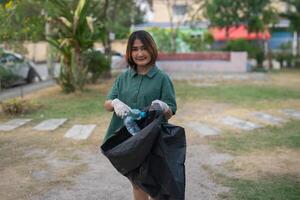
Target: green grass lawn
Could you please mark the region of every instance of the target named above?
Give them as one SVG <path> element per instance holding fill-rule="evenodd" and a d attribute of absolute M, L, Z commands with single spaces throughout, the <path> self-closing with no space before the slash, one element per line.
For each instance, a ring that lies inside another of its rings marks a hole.
<path fill-rule="evenodd" d="M 282 105 L 282 102 L 289 100 L 300 100 L 300 88 L 281 86 L 269 84 L 252 83 L 240 81 L 227 82 L 223 83 L 218 83 L 214 86 L 204 87 L 199 87 L 191 85 L 184 81 L 174 81 L 177 99 L 185 101 L 192 101 L 205 100 L 217 102 L 233 104 L 239 106 L 265 109 L 270 107 L 270 104 Z M 50 95 L 45 98 L 39 98 L 34 101 L 44 106 L 43 108 L 31 114 L 23 116 L 35 119 L 43 118 L 62 117 L 72 118 L 97 117 L 101 116 L 104 112 L 103 103 L 107 94 L 107 90 L 111 87 L 112 81 L 103 82 L 106 88 L 105 90 L 94 87 L 87 87 L 82 93 L 70 94 L 66 95 L 61 92 L 54 95 Z M 277 76 L 281 76 L 281 73 L 273 73 Z M 297 70 L 291 74 L 299 74 Z M 288 74 L 285 71 L 283 75 Z M 291 81 L 288 78 L 287 81 Z"/>
<path fill-rule="evenodd" d="M 292 99 L 300 99 L 300 90 L 290 89 L 283 87 L 270 86 L 262 85 L 255 85 L 239 83 L 234 85 L 230 84 L 219 85 L 207 87 L 201 87 L 193 86 L 183 82 L 177 82 L 175 86 L 176 86 L 176 95 L 181 98 L 185 100 L 213 100 L 219 102 L 223 102 L 249 106 L 254 105 L 260 101 L 276 101 Z"/>
<path fill-rule="evenodd" d="M 280 148 L 298 150 L 300 156 L 300 120 L 296 120 L 288 123 L 281 127 L 268 127 L 245 133 L 240 134 L 230 133 L 226 133 L 219 138 L 208 143 L 215 145 L 220 150 L 236 155 L 247 155 L 252 152 L 261 152 L 261 156 L 265 154 L 266 158 L 268 157 L 268 152 L 276 151 L 276 149 Z M 237 200 L 298 200 L 300 196 L 300 185 L 299 174 L 294 176 L 287 174 L 284 175 L 280 174 L 265 175 L 264 173 L 258 172 L 262 175 L 255 179 L 244 177 L 235 177 L 235 178 L 224 176 L 216 177 L 219 182 L 224 185 L 231 188 L 231 192 L 220 196 L 224 199 Z M 246 169 L 240 168 L 237 170 L 244 170 Z"/>
<path fill-rule="evenodd" d="M 106 98 L 106 94 L 105 94 L 96 88 L 86 88 L 83 92 L 74 94 L 64 94 L 61 92 L 59 92 L 53 96 L 48 96 L 45 98 L 40 98 L 32 100 L 43 107 L 34 112 L 26 114 L 21 117 L 27 118 L 31 118 L 35 120 L 42 118 L 44 119 L 53 118 L 66 118 L 70 119 L 75 118 L 93 118 L 97 117 L 98 118 L 102 116 L 105 111 L 103 105 Z"/>
<path fill-rule="evenodd" d="M 230 194 L 221 195 L 221 199 L 236 200 L 298 200 L 300 196 L 300 184 L 298 181 L 294 181 L 292 177 L 283 177 L 264 177 L 260 179 L 256 180 L 249 180 L 234 178 L 224 178 L 223 184 L 233 189 Z"/>
<path fill-rule="evenodd" d="M 300 151 L 300 121 L 298 120 L 288 122 L 281 127 L 267 127 L 244 133 L 238 134 L 228 132 L 223 134 L 220 138 L 210 142 L 213 144 L 219 149 L 238 155 L 251 152 L 251 151 L 264 150 L 271 150 L 275 148 L 282 147 L 286 148 L 299 149 Z"/>
<path fill-rule="evenodd" d="M 88 117 L 93 117 L 99 116 L 103 111 L 104 113 L 103 103 L 105 99 L 106 98 L 102 95 L 98 94 L 89 94 L 88 92 L 84 92 L 79 98 L 75 96 L 66 100 L 62 98 L 52 98 L 39 100 L 39 104 L 40 103 L 44 105 L 47 105 L 47 108 L 40 112 L 32 115 L 33 118 L 36 115 L 40 115 L 42 114 L 48 117 L 69 117 L 71 118 L 80 116 L 83 117 L 90 116 Z"/>

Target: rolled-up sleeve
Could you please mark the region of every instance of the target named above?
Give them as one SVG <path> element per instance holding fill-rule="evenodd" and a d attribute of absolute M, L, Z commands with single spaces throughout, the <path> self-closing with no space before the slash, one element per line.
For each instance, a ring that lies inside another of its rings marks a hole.
<path fill-rule="evenodd" d="M 119 76 L 118 76 L 115 81 L 112 87 L 111 88 L 111 89 L 108 94 L 106 99 L 108 100 L 112 100 L 116 98 L 118 98 L 119 94 L 118 96 L 119 92 L 119 78 L 120 80 Z"/>
<path fill-rule="evenodd" d="M 173 113 L 173 115 L 175 114 L 177 110 L 177 106 L 176 102 L 175 93 L 174 87 L 172 82 L 168 76 L 165 76 L 164 80 L 163 81 L 162 89 L 161 100 L 168 104 Z"/>

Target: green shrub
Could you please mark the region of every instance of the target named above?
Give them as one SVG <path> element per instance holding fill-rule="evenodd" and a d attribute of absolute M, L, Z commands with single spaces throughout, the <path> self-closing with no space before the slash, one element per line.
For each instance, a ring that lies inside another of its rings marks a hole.
<path fill-rule="evenodd" d="M 255 58 L 256 53 L 254 44 L 246 40 L 242 39 L 238 39 L 236 40 L 232 40 L 227 42 L 225 48 L 224 46 L 224 50 L 229 51 L 245 51 L 247 52 L 249 57 L 251 58 Z"/>
<path fill-rule="evenodd" d="M 19 79 L 19 77 L 18 76 L 14 74 L 10 71 L 6 69 L 2 66 L 0 64 L 0 88 L 7 88 L 12 85 L 15 81 Z"/>
<path fill-rule="evenodd" d="M 239 39 L 235 40 L 232 40 L 226 43 L 226 45 L 224 49 L 222 50 L 231 51 L 245 51 L 248 53 L 248 57 L 251 58 L 255 59 L 257 63 L 257 67 L 262 67 L 263 62 L 265 57 L 264 54 L 262 46 L 258 43 L 254 43 L 243 39 Z"/>
<path fill-rule="evenodd" d="M 283 63 L 286 62 L 286 67 L 292 67 L 293 63 L 293 61 L 295 61 L 297 60 L 296 57 L 294 57 L 291 50 L 292 50 L 292 44 L 291 42 L 287 42 L 280 45 L 280 51 L 277 52 L 273 54 L 274 57 L 280 64 L 281 69 L 283 66 L 284 68 Z"/>
<path fill-rule="evenodd" d="M 155 40 L 157 44 L 158 48 L 159 51 L 164 52 L 171 52 L 172 50 L 171 33 L 171 31 L 169 30 L 158 28 L 153 28 L 149 30 L 149 31 Z"/>
<path fill-rule="evenodd" d="M 213 36 L 208 32 L 206 32 L 201 35 L 198 36 L 194 36 L 190 34 L 180 34 L 180 36 L 184 42 L 188 45 L 190 50 L 193 51 L 197 51 L 195 52 L 209 50 L 210 47 L 214 41 Z"/>
<path fill-rule="evenodd" d="M 32 112 L 40 108 L 41 106 L 42 105 L 22 99 L 18 99 L 14 98 L 15 99 L 8 100 L 0 103 L 1 105 L 2 110 L 5 114 L 14 115 L 27 114 Z"/>
<path fill-rule="evenodd" d="M 101 75 L 109 71 L 110 69 L 110 61 L 106 58 L 104 54 L 99 51 L 87 51 L 84 55 L 84 62 L 88 67 L 88 71 L 91 75 L 91 76 L 88 81 L 94 83 L 98 80 Z"/>

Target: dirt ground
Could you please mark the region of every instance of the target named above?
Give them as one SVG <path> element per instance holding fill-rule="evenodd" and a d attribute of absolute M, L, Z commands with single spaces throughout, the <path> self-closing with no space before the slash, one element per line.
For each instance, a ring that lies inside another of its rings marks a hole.
<path fill-rule="evenodd" d="M 85 141 L 75 141 L 63 139 L 63 134 L 77 121 L 69 121 L 56 131 L 52 132 L 46 132 L 32 131 L 33 122 L 28 124 L 9 133 L 0 133 L 1 141 L 7 146 L 2 146 L 3 153 L 12 156 L 4 163 L 13 167 L 8 168 L 1 168 L 1 179 L 0 196 L 5 200 L 21 199 L 40 200 L 76 200 L 80 199 L 99 200 L 128 200 L 132 199 L 131 185 L 128 180 L 117 172 L 106 158 L 99 152 L 99 145 L 110 117 L 106 115 L 105 119 L 100 122 L 92 121 L 98 125 L 93 134 Z M 187 145 L 186 168 L 186 200 L 214 200 L 218 199 L 218 194 L 229 191 L 229 189 L 217 184 L 211 176 L 211 169 L 224 172 L 222 164 L 232 159 L 232 156 L 218 152 L 203 142 L 205 139 L 194 133 L 192 130 L 186 129 Z M 183 117 L 184 113 L 172 119 L 172 123 L 184 126 L 183 122 L 189 120 L 190 114 L 186 113 L 186 117 Z M 177 111 L 180 113 L 182 108 Z"/>

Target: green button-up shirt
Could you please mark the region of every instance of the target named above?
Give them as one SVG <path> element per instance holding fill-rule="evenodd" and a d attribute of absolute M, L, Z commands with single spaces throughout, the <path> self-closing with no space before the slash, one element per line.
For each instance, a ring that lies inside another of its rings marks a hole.
<path fill-rule="evenodd" d="M 152 101 L 158 99 L 168 104 L 174 115 L 176 113 L 177 105 L 176 107 L 175 93 L 174 88 L 172 82 L 167 74 L 162 71 L 155 66 L 153 66 L 146 75 L 141 75 L 131 68 L 130 68 L 118 76 L 115 81 L 110 91 L 107 96 L 107 99 L 110 100 L 117 98 L 132 108 L 141 109 L 151 105 Z M 124 126 L 123 120 L 114 113 L 113 114 L 112 119 L 104 139 L 104 141 L 111 136 L 115 131 Z"/>

